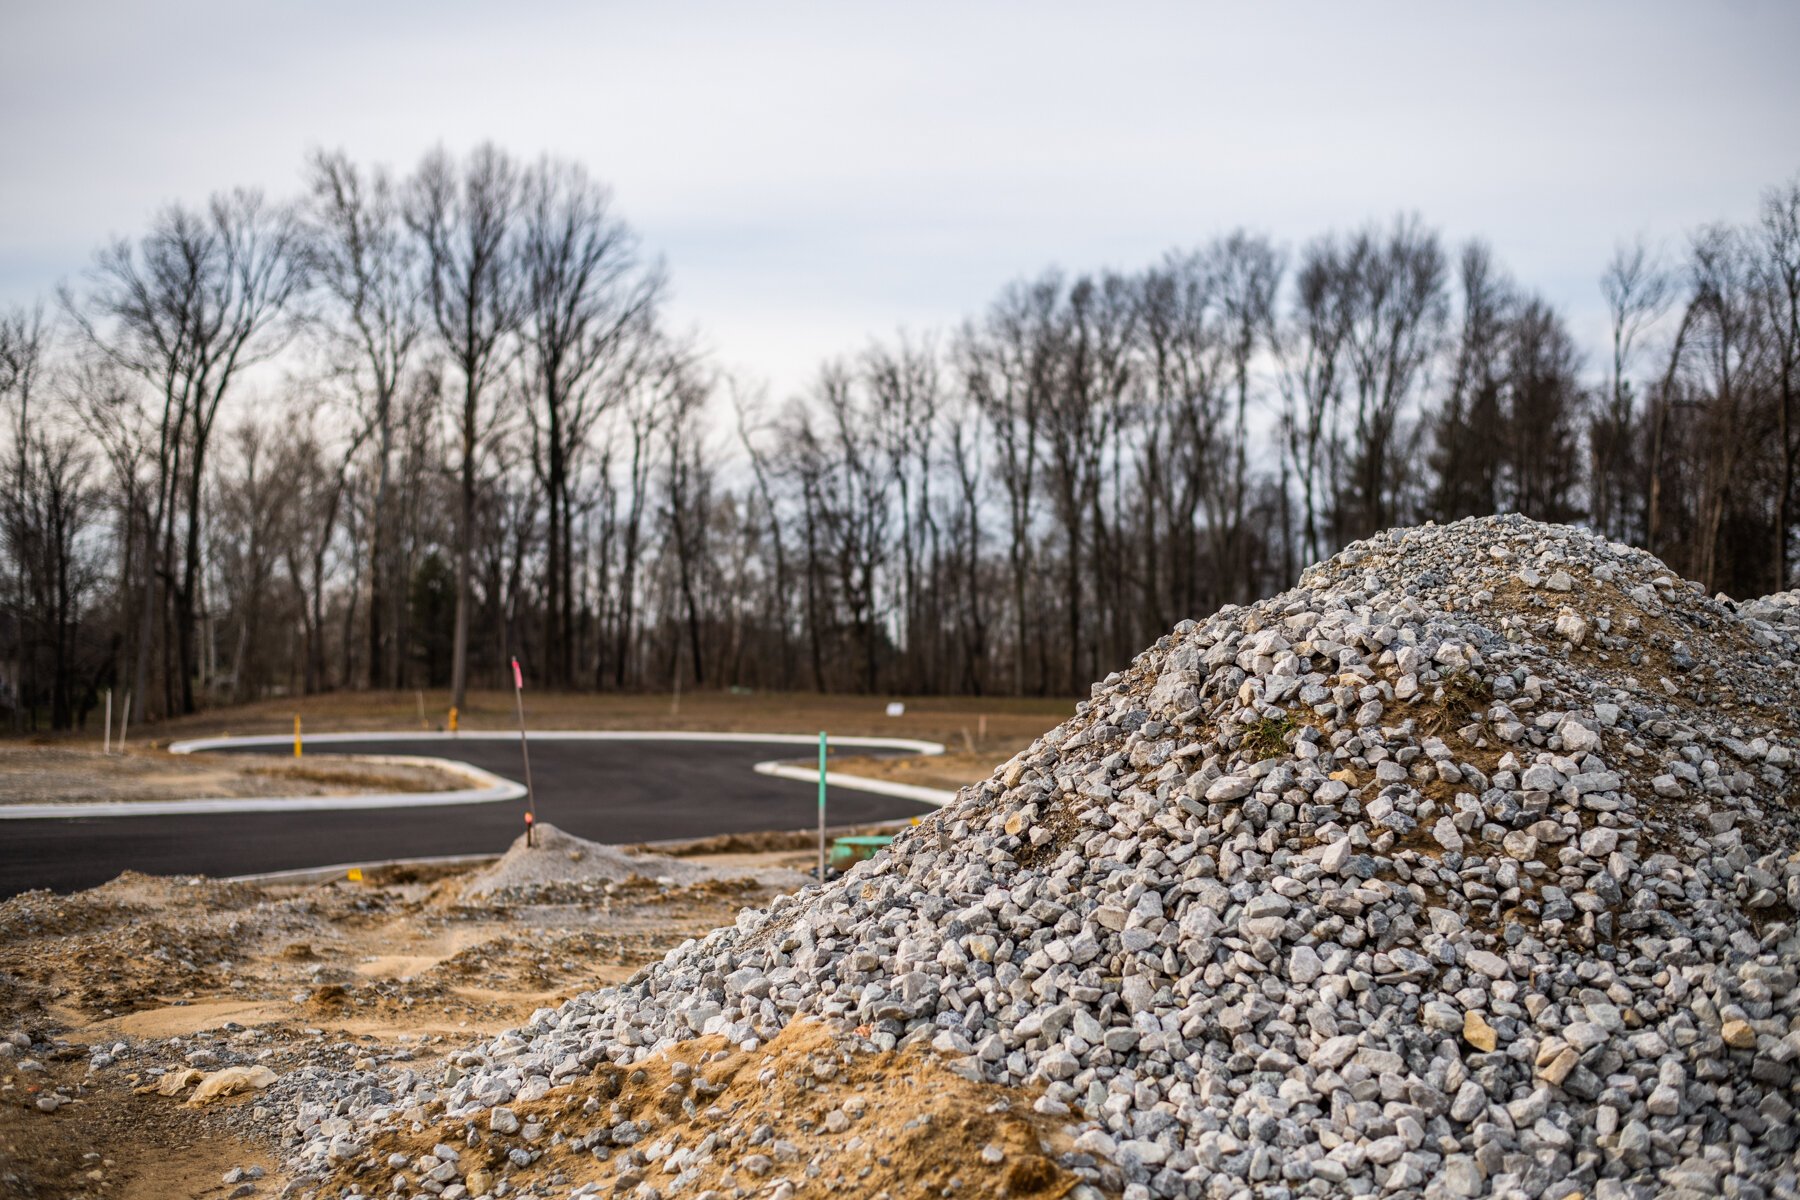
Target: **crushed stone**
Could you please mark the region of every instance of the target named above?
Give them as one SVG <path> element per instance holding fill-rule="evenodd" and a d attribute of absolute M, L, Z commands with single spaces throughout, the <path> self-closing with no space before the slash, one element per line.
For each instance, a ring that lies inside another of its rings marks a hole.
<path fill-rule="evenodd" d="M 970 1082 L 1034 1089 L 1033 1112 L 1066 1124 L 1056 1167 L 1126 1198 L 1352 1196 L 1625 1198 L 1796 1195 L 1800 1041 L 1796 756 L 1800 746 L 1800 635 L 1790 597 L 1738 603 L 1705 595 L 1648 554 L 1573 528 L 1503 516 L 1389 532 L 1348 547 L 1280 595 L 1183 624 L 1096 687 L 1077 713 L 870 862 L 680 947 L 621 986 L 584 994 L 464 1053 L 444 1077 L 344 1075 L 299 1103 L 288 1133 L 288 1161 L 319 1196 L 406 1195 L 369 1148 L 431 1121 L 487 1129 L 502 1110 L 540 1102 L 595 1075 L 638 1068 L 702 1037 L 752 1053 L 802 1017 L 821 1020 L 867 1055 L 928 1048 Z M 651 1118 L 641 1135 L 664 1149 L 655 1173 L 614 1190 L 675 1197 L 727 1166 L 756 1174 L 741 1146 Z M 821 1150 L 712 1195 L 794 1195 L 831 1160 Z M 532 1150 L 471 1181 L 451 1151 L 432 1178 L 471 1195 L 501 1195 Z M 605 1123 L 581 1112 L 544 1136 L 585 1137 Z M 584 1194 L 553 1176 L 530 1183 L 530 1195 Z"/>

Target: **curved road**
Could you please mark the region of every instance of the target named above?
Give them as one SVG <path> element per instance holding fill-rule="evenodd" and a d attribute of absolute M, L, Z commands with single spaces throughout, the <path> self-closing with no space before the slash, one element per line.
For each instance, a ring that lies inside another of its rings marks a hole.
<path fill-rule="evenodd" d="M 240 875 L 393 858 L 499 853 L 522 831 L 523 800 L 494 803 L 315 812 L 64 818 L 0 821 L 0 899 L 34 887 L 66 891 L 98 885 L 129 869 L 158 874 Z M 804 758 L 806 748 L 723 741 L 543 740 L 531 739 L 531 764 L 539 820 L 593 841 L 620 843 L 809 827 L 817 821 L 816 785 L 755 774 L 753 764 L 773 758 Z M 432 755 L 463 761 L 509 780 L 523 781 L 519 745 L 514 741 L 466 739 L 426 744 L 372 738 L 331 743 L 328 753 Z M 903 818 L 933 811 L 922 802 L 833 788 L 827 813 L 833 826 Z M 269 753 L 270 746 L 251 745 L 222 750 Z"/>

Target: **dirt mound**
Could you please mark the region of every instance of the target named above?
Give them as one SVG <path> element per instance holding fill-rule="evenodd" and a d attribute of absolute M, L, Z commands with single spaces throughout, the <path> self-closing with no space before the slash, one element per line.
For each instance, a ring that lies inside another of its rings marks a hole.
<path fill-rule="evenodd" d="M 670 887 L 685 887 L 712 881 L 744 879 L 766 886 L 798 887 L 806 878 L 794 872 L 764 869 L 740 871 L 654 854 L 632 852 L 576 837 L 548 824 L 539 824 L 529 842 L 522 834 L 498 861 L 474 874 L 460 890 L 463 902 L 533 894 L 570 885 L 623 885 L 635 882 Z"/>
<path fill-rule="evenodd" d="M 565 1084 L 491 1111 L 478 1121 L 450 1116 L 437 1104 L 410 1113 L 417 1127 L 383 1133 L 369 1147 L 402 1176 L 463 1184 L 469 1195 L 491 1194 L 503 1178 L 511 1190 L 566 1193 L 596 1183 L 607 1193 L 682 1180 L 681 1194 L 778 1194 L 783 1184 L 863 1196 L 961 1195 L 1052 1199 L 1066 1195 L 1079 1181 L 1053 1160 L 1071 1147 L 1059 1125 L 1029 1111 L 1030 1094 L 969 1081 L 920 1050 L 880 1053 L 851 1034 L 835 1034 L 820 1023 L 801 1021 L 758 1050 L 745 1051 L 714 1035 L 682 1043 L 628 1068 L 602 1063 Z M 358 1170 L 349 1167 L 333 1181 L 348 1194 L 360 1183 Z"/>

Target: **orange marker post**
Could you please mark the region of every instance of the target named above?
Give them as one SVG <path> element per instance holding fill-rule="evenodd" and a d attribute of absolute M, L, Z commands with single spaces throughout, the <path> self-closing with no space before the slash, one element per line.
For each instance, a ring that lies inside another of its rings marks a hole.
<path fill-rule="evenodd" d="M 458 732 L 458 709 L 454 706 L 449 709 L 448 720 L 448 725 L 449 731 L 454 735 Z"/>
<path fill-rule="evenodd" d="M 296 713 L 294 720 L 294 757 L 299 758 L 303 756 L 302 741 L 302 718 Z"/>
<path fill-rule="evenodd" d="M 525 818 L 528 847 L 535 845 L 535 802 L 529 762 L 528 744 L 522 698 L 522 672 L 516 655 L 512 660 L 517 708 L 521 738 L 521 746 L 528 802 Z"/>

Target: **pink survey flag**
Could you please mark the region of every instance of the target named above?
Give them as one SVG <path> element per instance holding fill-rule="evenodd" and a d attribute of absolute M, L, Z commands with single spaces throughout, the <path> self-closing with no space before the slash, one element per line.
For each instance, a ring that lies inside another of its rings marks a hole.
<path fill-rule="evenodd" d="M 512 661 L 513 672 L 515 679 L 515 686 L 517 690 L 522 690 L 522 672 L 518 661 L 515 657 Z"/>

